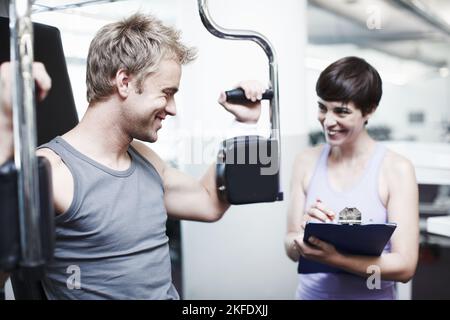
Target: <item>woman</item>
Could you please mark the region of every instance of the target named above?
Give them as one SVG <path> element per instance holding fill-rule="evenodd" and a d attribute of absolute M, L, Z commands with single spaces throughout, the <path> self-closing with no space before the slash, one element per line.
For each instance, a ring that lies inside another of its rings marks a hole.
<path fill-rule="evenodd" d="M 347 57 L 334 62 L 321 73 L 316 86 L 318 98 L 318 119 L 322 126 L 326 137 L 326 144 L 309 148 L 298 155 L 294 164 L 285 248 L 288 256 L 295 261 L 302 257 L 338 268 L 347 272 L 341 273 L 319 273 L 299 274 L 297 299 L 395 299 L 395 281 L 406 282 L 413 278 L 418 258 L 418 189 L 413 166 L 409 160 L 387 149 L 369 136 L 365 127 L 378 106 L 382 93 L 382 81 L 377 71 L 364 60 L 356 57 Z M 306 222 L 313 221 L 329 222 L 337 219 L 337 213 L 346 207 L 355 207 L 362 212 L 362 223 L 377 223 L 394 222 L 398 226 L 382 255 L 378 257 L 349 255 L 338 252 L 333 245 L 314 238 L 308 240 L 314 245 L 309 245 L 303 242 L 303 235 Z M 373 270 L 380 270 L 381 286 L 371 290 L 367 284 L 368 277 L 372 275 Z"/>

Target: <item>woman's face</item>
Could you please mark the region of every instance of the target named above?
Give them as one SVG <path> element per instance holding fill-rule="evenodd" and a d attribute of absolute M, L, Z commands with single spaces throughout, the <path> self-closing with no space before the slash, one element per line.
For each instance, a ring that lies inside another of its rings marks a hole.
<path fill-rule="evenodd" d="M 326 141 L 332 146 L 342 146 L 354 142 L 357 138 L 365 129 L 364 127 L 366 122 L 370 116 L 370 114 L 363 116 L 361 110 L 355 107 L 353 102 L 346 103 L 325 101 L 319 98 L 318 103 L 318 119 L 324 130 Z"/>

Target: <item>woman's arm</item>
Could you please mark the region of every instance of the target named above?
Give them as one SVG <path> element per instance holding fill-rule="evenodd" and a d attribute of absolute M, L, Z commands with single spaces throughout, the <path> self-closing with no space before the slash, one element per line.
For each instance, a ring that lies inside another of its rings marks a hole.
<path fill-rule="evenodd" d="M 382 278 L 404 282 L 409 281 L 413 276 L 417 267 L 419 244 L 419 217 L 418 188 L 413 165 L 407 159 L 391 153 L 388 159 L 386 159 L 387 166 L 386 173 L 389 196 L 387 208 L 388 212 L 388 220 L 397 224 L 397 227 L 391 239 L 391 253 L 384 254 L 377 259 L 366 257 L 360 257 L 353 262 L 352 259 L 344 256 L 341 263 L 344 268 L 360 272 L 366 270 L 371 265 L 375 265 L 379 266 Z"/>
<path fill-rule="evenodd" d="M 307 176 L 310 175 L 322 147 L 314 147 L 306 150 L 299 154 L 294 161 L 293 170 L 290 187 L 290 194 L 287 221 L 287 232 L 284 243 L 286 253 L 291 260 L 298 261 L 300 253 L 296 245 L 297 242 L 303 242 L 303 238 L 305 219 L 305 209 L 306 195 L 305 180 L 307 180 Z M 320 215 L 326 216 L 323 212 L 313 209 L 315 214 Z M 311 208 L 307 211 L 310 212 Z"/>
<path fill-rule="evenodd" d="M 379 257 L 361 256 L 342 254 L 336 251 L 332 245 L 316 239 L 312 242 L 316 247 L 309 246 L 300 241 L 296 243 L 301 254 L 310 259 L 325 263 L 365 277 L 371 274 L 369 267 L 374 266 L 378 267 L 381 273 L 381 278 L 385 280 L 391 280 L 405 282 L 409 281 L 414 275 L 418 258 L 419 227 L 418 222 L 418 189 L 413 166 L 409 161 L 392 153 L 386 161 L 386 173 L 389 197 L 387 206 L 389 222 L 397 222 L 397 227 L 391 239 L 391 252 L 383 254 Z"/>

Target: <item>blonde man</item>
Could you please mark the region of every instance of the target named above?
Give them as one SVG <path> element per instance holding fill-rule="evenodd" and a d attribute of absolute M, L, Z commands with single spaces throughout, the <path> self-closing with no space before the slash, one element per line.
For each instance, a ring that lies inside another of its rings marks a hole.
<path fill-rule="evenodd" d="M 169 166 L 151 149 L 136 139 L 155 143 L 165 118 L 176 114 L 174 95 L 178 91 L 181 74 L 181 66 L 193 60 L 196 52 L 181 43 L 179 32 L 165 25 L 158 19 L 149 15 L 136 14 L 124 20 L 107 25 L 100 30 L 91 43 L 87 61 L 87 97 L 89 106 L 81 122 L 72 130 L 40 147 L 37 154 L 48 159 L 52 166 L 54 201 L 56 212 L 56 246 L 54 262 L 50 266 L 43 284 L 48 299 L 179 299 L 178 294 L 172 283 L 166 223 L 167 216 L 175 218 L 210 222 L 219 220 L 230 205 L 217 198 L 214 164 L 199 181 Z M 244 119 L 243 114 L 260 112 L 260 99 L 265 88 L 257 82 L 245 82 L 240 85 L 253 102 L 246 106 L 230 105 L 224 101 L 222 92 L 219 102 L 239 119 Z"/>

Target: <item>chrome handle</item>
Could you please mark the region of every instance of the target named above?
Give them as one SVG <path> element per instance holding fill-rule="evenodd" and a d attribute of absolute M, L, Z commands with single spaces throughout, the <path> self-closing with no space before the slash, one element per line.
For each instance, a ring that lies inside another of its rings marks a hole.
<path fill-rule="evenodd" d="M 234 29 L 228 29 L 218 26 L 211 17 L 208 7 L 208 0 L 198 0 L 198 6 L 201 19 L 206 29 L 215 36 L 223 39 L 240 40 L 247 40 L 256 42 L 264 51 L 269 61 L 269 77 L 273 92 L 273 96 L 270 100 L 271 116 L 270 114 L 271 128 L 271 133 L 270 138 L 278 141 L 278 163 L 281 164 L 281 140 L 280 129 L 279 106 L 278 66 L 276 54 L 273 46 L 265 36 L 255 31 Z"/>
<path fill-rule="evenodd" d="M 12 99 L 13 107 L 15 163 L 18 173 L 19 219 L 20 223 L 21 251 L 22 257 L 21 262 L 22 266 L 31 268 L 44 264 L 41 242 L 39 212 L 40 208 L 37 158 L 35 154 L 37 137 L 36 124 L 34 85 L 32 66 L 34 58 L 33 49 L 33 27 L 31 19 L 31 0 L 10 0 L 10 34 L 11 59 L 13 72 L 12 83 L 13 92 Z"/>

